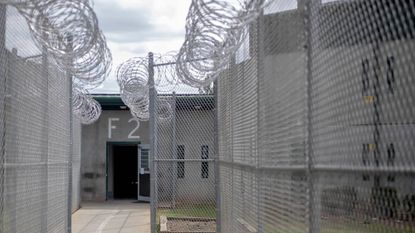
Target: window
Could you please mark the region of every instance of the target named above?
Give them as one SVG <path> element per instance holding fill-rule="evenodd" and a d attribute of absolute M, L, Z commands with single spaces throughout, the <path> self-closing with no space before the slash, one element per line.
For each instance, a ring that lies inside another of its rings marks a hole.
<path fill-rule="evenodd" d="M 370 176 L 368 174 L 364 173 L 362 176 L 363 181 L 369 181 L 370 180 Z"/>
<path fill-rule="evenodd" d="M 394 144 L 392 143 L 388 145 L 387 150 L 387 166 L 394 166 L 395 160 L 396 154 L 395 156 L 395 151 Z"/>
<path fill-rule="evenodd" d="M 387 181 L 392 183 L 395 182 L 395 176 L 391 174 L 389 176 L 388 174 Z"/>
<path fill-rule="evenodd" d="M 380 176 L 374 176 L 374 186 L 376 187 L 380 187 Z"/>
<path fill-rule="evenodd" d="M 394 69 L 395 67 L 395 58 L 392 56 L 388 57 L 387 58 L 387 71 L 386 78 L 389 92 L 393 94 L 394 93 L 395 75 Z"/>
<path fill-rule="evenodd" d="M 369 144 L 363 144 L 362 147 L 362 162 L 364 166 L 368 166 L 370 165 L 369 162 L 369 158 L 368 160 L 369 154 L 369 149 L 370 151 Z"/>
<path fill-rule="evenodd" d="M 393 143 L 390 143 L 387 148 L 387 166 L 394 166 L 395 164 L 395 157 L 396 157 L 394 145 Z M 390 182 L 395 182 L 395 175 L 391 174 L 389 174 L 387 178 L 387 181 Z"/>
<path fill-rule="evenodd" d="M 185 176 L 185 166 L 184 161 L 178 161 L 177 164 L 177 178 L 184 178 Z M 180 160 L 184 160 L 185 154 L 185 149 L 184 145 L 178 145 L 177 148 L 177 159 Z"/>
<path fill-rule="evenodd" d="M 142 147 L 141 150 L 141 168 L 145 169 L 143 170 L 145 171 L 149 171 L 149 149 L 145 148 Z"/>
<path fill-rule="evenodd" d="M 370 86 L 369 79 L 369 61 L 368 59 L 364 59 L 362 62 L 362 95 L 367 97 Z"/>
<path fill-rule="evenodd" d="M 368 160 L 370 150 L 369 145 L 370 144 L 363 144 L 362 147 L 362 160 L 363 166 L 367 166 L 371 165 L 369 163 L 369 158 Z M 364 173 L 363 172 L 362 178 L 364 181 L 368 181 L 370 180 L 370 176 L 368 174 Z"/>
<path fill-rule="evenodd" d="M 202 162 L 201 167 L 201 177 L 205 179 L 209 177 L 209 163 L 207 162 Z M 209 149 L 208 145 L 202 145 L 201 150 L 201 156 L 202 160 L 205 160 L 209 159 Z"/>

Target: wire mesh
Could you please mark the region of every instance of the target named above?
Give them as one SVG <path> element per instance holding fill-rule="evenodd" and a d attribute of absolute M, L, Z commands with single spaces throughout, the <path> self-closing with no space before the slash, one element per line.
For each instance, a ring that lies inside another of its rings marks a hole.
<path fill-rule="evenodd" d="M 153 161 L 154 165 L 155 191 L 153 198 L 156 220 L 153 224 L 163 224 L 160 219 L 167 218 L 167 228 L 171 231 L 186 231 L 215 232 L 216 205 L 215 188 L 215 173 L 214 160 L 215 156 L 214 141 L 214 98 L 212 94 L 201 93 L 196 89 L 180 83 L 175 88 L 175 92 L 155 95 L 154 119 L 154 136 L 155 144 L 153 150 L 155 152 Z M 175 63 L 163 64 L 163 67 L 154 64 L 154 76 L 159 77 L 167 70 L 174 70 Z M 163 232 L 163 227 L 159 226 Z"/>
<path fill-rule="evenodd" d="M 80 190 L 76 186 L 79 181 L 80 157 L 80 124 L 77 120 L 71 123 L 70 104 L 70 80 L 67 74 L 55 65 L 53 56 L 44 50 L 40 49 L 30 35 L 30 30 L 26 21 L 15 8 L 0 3 L 0 135 L 0 232 L 8 233 L 17 232 L 70 232 L 70 210 L 79 207 L 79 195 L 71 195 L 69 186 L 71 182 L 69 177 L 73 174 L 75 183 L 73 190 L 76 194 Z M 74 161 L 74 172 L 70 173 L 72 161 L 71 151 L 75 151 Z M 71 125 L 75 128 L 71 136 Z M 72 136 L 75 145 L 70 144 Z M 70 206 L 71 202 L 75 207 Z"/>
<path fill-rule="evenodd" d="M 246 26 L 248 33 L 246 40 L 232 58 L 226 70 L 221 71 L 217 81 L 218 157 L 220 161 L 219 174 L 221 232 L 411 232 L 415 231 L 414 205 L 415 191 L 413 184 L 415 176 L 413 151 L 414 129 L 413 121 L 414 113 L 413 81 L 414 65 L 415 3 L 408 0 L 389 1 L 385 0 L 330 1 L 312 0 L 276 0 L 270 2 L 257 19 Z"/>

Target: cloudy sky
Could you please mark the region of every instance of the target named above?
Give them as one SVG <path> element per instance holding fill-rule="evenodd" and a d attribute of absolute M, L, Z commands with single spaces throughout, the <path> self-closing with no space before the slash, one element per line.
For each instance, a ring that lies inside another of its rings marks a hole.
<path fill-rule="evenodd" d="M 184 28 L 186 15 L 190 4 L 190 0 L 94 0 L 93 7 L 98 17 L 100 27 L 103 31 L 107 39 L 108 45 L 111 50 L 113 57 L 113 72 L 102 86 L 94 90 L 95 93 L 113 93 L 119 91 L 115 76 L 114 71 L 118 65 L 129 58 L 137 56 L 146 56 L 150 51 L 156 53 L 164 53 L 179 49 L 184 39 Z"/>

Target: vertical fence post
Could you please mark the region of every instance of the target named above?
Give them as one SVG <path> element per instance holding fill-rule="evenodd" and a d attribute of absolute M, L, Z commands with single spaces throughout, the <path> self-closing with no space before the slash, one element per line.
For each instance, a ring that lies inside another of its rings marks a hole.
<path fill-rule="evenodd" d="M 218 82 L 217 79 L 214 83 L 214 110 L 215 108 L 214 115 L 214 156 L 215 178 L 215 195 L 216 201 L 215 205 L 216 211 L 216 231 L 217 233 L 221 233 L 222 232 L 221 227 L 221 201 L 220 180 L 220 173 L 219 152 L 219 133 L 218 129 L 219 125 L 218 98 Z"/>
<path fill-rule="evenodd" d="M 256 72 L 257 84 L 256 96 L 257 100 L 256 102 L 257 106 L 256 110 L 257 112 L 257 123 L 256 125 L 257 129 L 255 134 L 256 146 L 255 177 L 256 175 L 257 195 L 256 199 L 257 211 L 257 221 L 258 233 L 262 233 L 265 232 L 264 225 L 264 220 L 265 216 L 263 208 L 264 204 L 263 203 L 261 182 L 264 175 L 264 173 L 261 168 L 262 164 L 261 165 L 262 148 L 260 145 L 262 141 L 261 133 L 262 131 L 261 115 L 262 107 L 261 105 L 264 103 L 261 98 L 261 95 L 264 83 L 264 71 L 265 53 L 264 49 L 265 45 L 265 35 L 264 14 L 263 9 L 258 17 L 257 24 L 257 68 Z"/>
<path fill-rule="evenodd" d="M 68 233 L 72 232 L 71 228 L 72 220 L 72 169 L 73 147 L 73 112 L 72 103 L 73 99 L 72 94 L 72 88 L 73 83 L 72 79 L 72 75 L 68 70 L 66 74 L 67 76 L 68 83 L 69 104 L 69 138 L 70 146 L 69 150 L 68 167 L 68 190 L 67 209 L 68 207 L 67 214 L 68 214 L 67 219 L 67 229 Z M 72 52 L 73 46 L 73 40 L 72 36 L 69 36 L 65 39 L 67 39 L 68 47 L 68 51 Z M 71 57 L 69 60 L 68 58 L 68 63 L 71 67 L 73 61 Z"/>
<path fill-rule="evenodd" d="M 49 121 L 49 80 L 48 67 L 49 67 L 46 47 L 43 47 L 42 52 L 42 73 L 41 82 L 45 85 L 46 89 L 43 93 L 42 99 L 40 101 L 44 102 L 44 108 L 42 112 L 43 116 L 42 115 L 43 120 L 42 125 L 43 125 L 42 130 L 42 139 L 44 140 L 44 144 L 42 146 L 42 158 L 41 158 L 43 165 L 42 178 L 41 182 L 44 189 L 44 193 L 42 193 L 42 203 L 41 210 L 42 208 L 41 232 L 48 232 L 47 228 L 48 200 L 48 168 L 49 170 L 48 162 L 49 164 L 48 155 L 49 151 L 48 147 L 49 135 L 49 129 L 48 125 Z"/>
<path fill-rule="evenodd" d="M 312 132 L 313 128 L 312 121 L 312 93 L 313 71 L 313 52 L 314 45 L 313 34 L 314 30 L 319 30 L 315 28 L 313 22 L 313 17 L 317 17 L 313 13 L 314 8 L 318 5 L 319 0 L 301 0 L 299 3 L 299 10 L 302 12 L 305 38 L 304 46 L 306 55 L 306 71 L 305 75 L 306 83 L 306 97 L 305 128 L 306 126 L 305 135 L 305 139 L 306 143 L 305 148 L 306 170 L 306 175 L 308 184 L 308 223 L 309 233 L 320 233 L 320 197 L 318 184 L 314 181 L 318 178 L 314 171 L 313 158 L 314 154 L 313 153 L 312 140 L 313 136 Z"/>
<path fill-rule="evenodd" d="M 229 119 L 229 127 L 230 131 L 229 134 L 230 138 L 229 143 L 229 150 L 231 166 L 231 179 L 230 183 L 232 184 L 231 191 L 231 204 L 230 222 L 231 220 L 230 228 L 232 231 L 235 230 L 235 208 L 236 204 L 235 203 L 236 201 L 234 197 L 235 197 L 235 185 L 234 176 L 236 165 L 235 167 L 234 148 L 234 132 L 233 123 L 234 117 L 233 119 L 234 111 L 233 112 L 234 103 L 235 99 L 234 90 L 232 86 L 235 82 L 236 79 L 237 81 L 236 61 L 234 56 L 232 56 L 231 60 L 231 64 L 230 66 L 231 72 L 229 80 L 227 84 L 227 86 L 232 88 L 225 90 L 230 92 L 229 96 L 230 102 L 229 110 L 230 114 Z"/>
<path fill-rule="evenodd" d="M 5 189 L 5 174 L 4 170 L 5 154 L 5 133 L 6 129 L 5 120 L 5 105 L 6 87 L 5 83 L 7 72 L 6 74 L 7 66 L 7 56 L 5 47 L 6 31 L 6 4 L 0 4 L 0 99 L 0 115 L 0 162 L 0 232 L 4 232 L 4 219 Z"/>
<path fill-rule="evenodd" d="M 172 112 L 173 110 L 172 117 L 172 157 L 174 160 L 172 163 L 172 171 L 173 169 L 172 176 L 173 180 L 172 201 L 172 206 L 174 209 L 176 205 L 177 185 L 177 161 L 176 163 L 177 157 L 177 140 L 176 133 L 177 135 L 176 124 L 176 100 L 177 102 L 176 92 L 173 92 L 172 105 Z"/>
<path fill-rule="evenodd" d="M 13 116 L 12 104 L 13 104 L 11 96 L 11 90 L 15 88 L 14 83 L 18 77 L 16 73 L 18 61 L 18 52 L 17 48 L 12 48 L 12 52 L 9 57 L 8 62 L 8 69 L 6 78 L 5 83 L 6 89 L 5 96 L 6 94 L 5 103 L 5 113 L 6 113 L 4 121 L 6 122 L 6 129 L 7 131 L 8 118 Z M 10 232 L 17 232 L 17 201 L 16 195 L 11 195 L 9 199 L 5 202 L 10 206 L 6 207 L 6 219 L 11 217 Z M 17 193 L 17 182 L 18 184 L 16 167 L 12 167 L 10 168 L 6 168 L 5 172 L 6 176 L 11 181 L 7 180 L 13 185 L 8 185 L 10 191 L 6 190 L 9 193 Z M 12 155 L 12 157 L 10 153 L 7 157 L 7 153 L 6 151 L 5 163 L 17 163 L 19 154 L 17 153 Z M 8 144 L 8 146 L 6 141 L 5 145 L 10 151 L 17 152 L 17 144 L 13 143 Z M 16 134 L 11 134 L 11 141 L 18 141 L 18 138 Z"/>
<path fill-rule="evenodd" d="M 149 81 L 148 79 L 149 87 L 149 98 L 150 130 L 150 161 L 149 159 L 150 165 L 150 199 L 151 229 L 151 233 L 157 233 L 157 221 L 156 217 L 157 213 L 157 170 L 156 172 L 157 164 L 156 158 L 157 154 L 157 141 L 156 137 L 157 132 L 156 125 L 156 91 L 154 85 L 154 62 L 153 53 L 150 52 L 148 55 L 148 65 Z"/>

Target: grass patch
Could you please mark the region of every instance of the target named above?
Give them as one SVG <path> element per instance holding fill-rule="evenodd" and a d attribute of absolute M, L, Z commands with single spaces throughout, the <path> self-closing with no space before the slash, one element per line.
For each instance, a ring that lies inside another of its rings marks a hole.
<path fill-rule="evenodd" d="M 216 218 L 216 211 L 215 206 L 211 205 L 191 205 L 193 206 L 178 207 L 170 209 L 166 208 L 162 208 L 158 209 L 157 214 L 157 219 L 159 219 L 159 216 L 164 215 L 168 217 L 189 217 L 210 218 Z"/>

